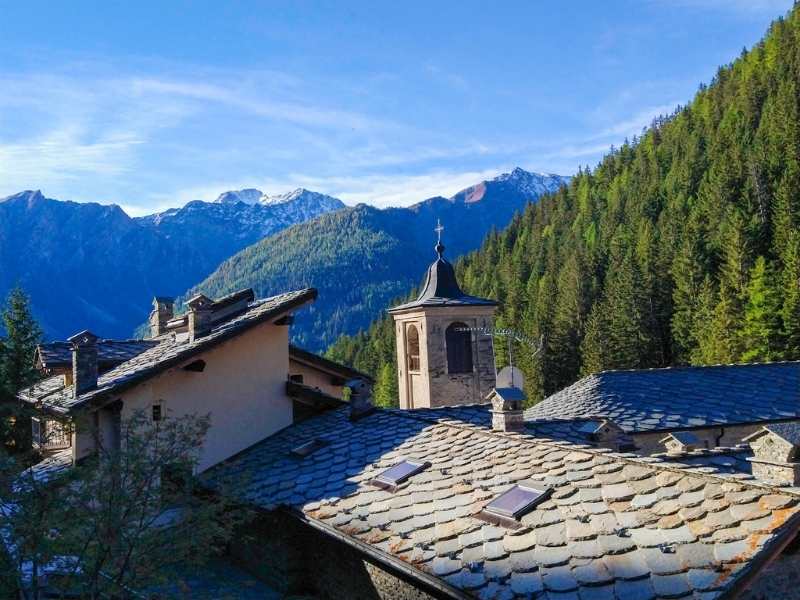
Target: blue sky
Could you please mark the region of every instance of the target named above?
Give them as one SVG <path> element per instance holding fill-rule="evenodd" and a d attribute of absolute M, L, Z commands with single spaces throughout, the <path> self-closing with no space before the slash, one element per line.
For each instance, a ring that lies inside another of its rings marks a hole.
<path fill-rule="evenodd" d="M 245 2 L 98 2 L 0 1 L 0 197 L 25 189 L 39 189 L 52 198 L 120 204 L 133 214 L 143 214 L 198 198 L 211 199 L 224 190 L 253 186 L 273 194 L 301 186 L 338 196 L 350 204 L 403 205 L 437 194 L 449 195 L 477 181 L 515 167 L 571 175 L 580 165 L 594 165 L 609 147 L 636 133 L 655 116 L 691 99 L 698 85 L 762 36 L 771 20 L 789 10 L 791 0 L 691 0 L 472 2 Z"/>

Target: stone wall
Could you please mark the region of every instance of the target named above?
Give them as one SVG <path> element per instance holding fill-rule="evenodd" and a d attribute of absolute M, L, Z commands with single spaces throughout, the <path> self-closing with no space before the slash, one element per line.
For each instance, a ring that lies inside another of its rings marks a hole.
<path fill-rule="evenodd" d="M 761 429 L 761 424 L 754 425 L 734 425 L 722 427 L 713 427 L 690 430 L 699 440 L 698 448 L 713 448 L 717 446 L 734 446 L 742 442 L 743 438 Z M 668 435 L 664 432 L 654 432 L 652 433 L 641 433 L 632 435 L 633 440 L 640 452 L 648 454 L 664 452 L 666 447 L 659 441 Z"/>
<path fill-rule="evenodd" d="M 232 558 L 257 578 L 286 595 L 305 595 L 320 599 L 385 600 L 431 600 L 433 597 L 371 562 L 350 546 L 326 535 L 282 511 L 259 515 L 254 523 L 247 526 L 231 551 Z"/>
<path fill-rule="evenodd" d="M 402 409 L 463 405 L 483 402 L 495 384 L 495 368 L 492 336 L 471 332 L 473 371 L 470 373 L 449 373 L 447 363 L 446 328 L 454 323 L 462 323 L 471 328 L 492 328 L 494 306 L 441 306 L 415 310 L 400 314 L 394 314 L 398 362 L 399 403 Z M 419 333 L 420 345 L 419 370 L 410 372 L 407 357 L 408 342 L 407 336 L 410 325 L 415 327 Z"/>

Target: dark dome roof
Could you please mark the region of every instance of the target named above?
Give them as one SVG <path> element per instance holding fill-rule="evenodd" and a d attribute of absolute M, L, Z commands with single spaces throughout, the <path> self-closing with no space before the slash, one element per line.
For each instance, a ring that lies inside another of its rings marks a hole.
<path fill-rule="evenodd" d="M 458 283 L 453 266 L 443 257 L 444 247 L 440 241 L 435 248 L 439 258 L 429 266 L 425 283 L 419 297 L 414 301 L 391 308 L 389 312 L 417 307 L 432 306 L 474 305 L 479 306 L 495 306 L 497 302 L 464 294 Z"/>

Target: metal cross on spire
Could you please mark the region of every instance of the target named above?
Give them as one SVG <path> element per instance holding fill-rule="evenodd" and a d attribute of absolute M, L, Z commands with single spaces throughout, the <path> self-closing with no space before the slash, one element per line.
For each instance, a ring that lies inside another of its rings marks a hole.
<path fill-rule="evenodd" d="M 434 229 L 438 236 L 437 243 L 435 247 L 435 250 L 439 256 L 440 261 L 442 259 L 444 250 L 445 248 L 441 241 L 441 234 L 444 229 L 439 219 L 437 217 L 437 225 Z"/>

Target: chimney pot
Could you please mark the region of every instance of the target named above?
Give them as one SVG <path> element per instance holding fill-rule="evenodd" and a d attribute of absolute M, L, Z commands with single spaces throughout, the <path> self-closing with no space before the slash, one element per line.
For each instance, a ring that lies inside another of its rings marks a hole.
<path fill-rule="evenodd" d="M 492 404 L 492 429 L 496 431 L 502 431 L 506 432 L 517 431 L 523 431 L 525 426 L 523 412 L 523 408 L 526 397 L 525 393 L 519 388 L 507 387 L 505 388 L 494 388 L 489 394 L 487 398 Z"/>
<path fill-rule="evenodd" d="M 374 409 L 371 385 L 366 381 L 362 379 L 354 379 L 347 382 L 345 385 L 350 391 L 349 406 L 350 404 L 350 421 L 357 420 L 371 413 Z"/>
<path fill-rule="evenodd" d="M 149 320 L 151 337 L 156 337 L 161 335 L 166 332 L 167 322 L 174 317 L 174 299 L 167 297 L 155 297 L 153 300 L 153 308 Z"/>
<path fill-rule="evenodd" d="M 188 313 L 188 329 L 190 343 L 201 337 L 209 331 L 211 327 L 211 319 L 213 311 L 213 301 L 201 293 L 187 301 Z"/>
<path fill-rule="evenodd" d="M 98 379 L 98 354 L 97 343 L 98 337 L 87 329 L 67 339 L 72 344 L 72 372 L 73 392 L 76 397 L 86 391 L 96 388 Z"/>

